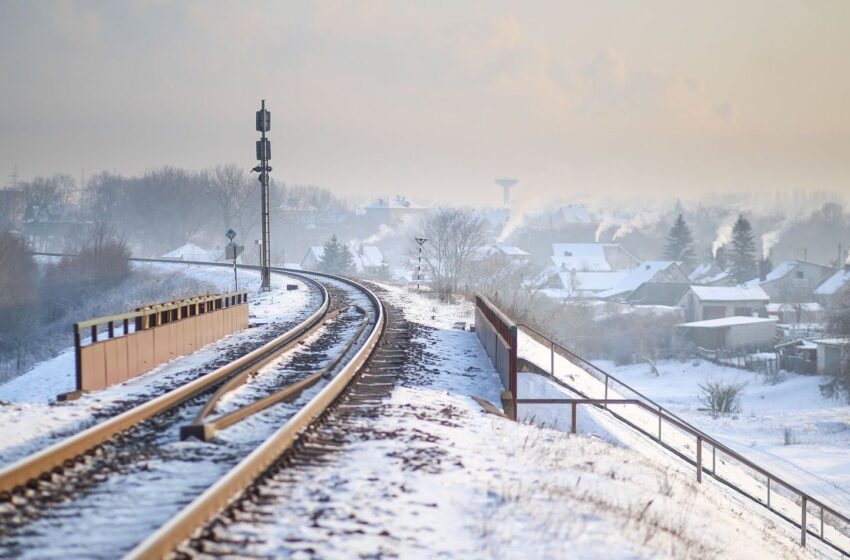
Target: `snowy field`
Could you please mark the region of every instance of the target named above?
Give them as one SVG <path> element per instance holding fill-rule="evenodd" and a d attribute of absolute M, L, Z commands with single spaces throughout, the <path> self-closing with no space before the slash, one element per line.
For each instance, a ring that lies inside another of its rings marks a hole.
<path fill-rule="evenodd" d="M 301 321 L 319 306 L 318 296 L 299 280 L 277 274 L 272 275 L 272 292 L 258 293 L 260 280 L 258 271 L 239 271 L 240 289 L 249 290 L 249 319 L 251 328 L 233 334 L 206 346 L 189 356 L 176 358 L 126 382 L 69 402 L 55 402 L 57 394 L 75 389 L 75 365 L 73 348 L 68 349 L 55 358 L 43 362 L 24 374 L 0 386 L 0 467 L 51 443 L 92 423 L 97 415 L 125 401 L 143 398 L 160 387 L 191 379 L 204 365 L 215 361 L 221 354 L 258 338 L 273 323 Z M 222 292 L 233 291 L 233 269 L 169 264 L 137 264 L 133 266 L 155 273 L 172 273 L 176 270 L 214 285 Z M 286 283 L 298 284 L 299 290 L 286 291 Z"/>

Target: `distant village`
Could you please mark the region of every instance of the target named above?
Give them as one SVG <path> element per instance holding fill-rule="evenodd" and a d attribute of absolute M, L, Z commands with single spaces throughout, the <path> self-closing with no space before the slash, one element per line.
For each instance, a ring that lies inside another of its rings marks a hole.
<path fill-rule="evenodd" d="M 515 307 L 555 310 L 573 317 L 579 313 L 590 322 L 626 316 L 647 317 L 664 323 L 663 341 L 653 343 L 668 353 L 681 352 L 741 367 L 825 374 L 838 369 L 850 346 L 850 339 L 828 333 L 827 319 L 850 291 L 850 255 L 824 263 L 808 259 L 808 254 L 772 263 L 772 250 L 763 254 L 751 229 L 746 231 L 750 264 L 735 264 L 735 243 L 732 236 L 710 250 L 699 250 L 678 206 L 670 212 L 666 223 L 655 215 L 594 212 L 582 204 L 569 204 L 521 217 L 512 217 L 507 192 L 504 206 L 474 211 L 481 228 L 475 246 L 465 247 L 457 281 L 460 292 L 484 291 L 497 299 L 511 293 Z M 341 272 L 382 281 L 406 283 L 429 291 L 437 265 L 428 239 L 419 254 L 413 239 L 420 235 L 433 208 L 415 203 L 402 196 L 382 197 L 351 207 L 325 192 L 320 196 L 304 187 L 298 197 L 282 194 L 271 211 L 273 264 L 294 269 L 321 270 L 340 258 Z M 35 251 L 60 252 L 97 217 L 80 218 L 73 206 L 49 201 L 34 203 L 23 189 L 0 189 L 0 219 L 4 228 L 23 235 Z M 202 223 L 179 242 L 145 244 L 127 235 L 134 253 L 182 261 L 225 261 L 225 240 Z M 237 261 L 248 264 L 257 261 L 256 225 L 242 219 L 244 230 L 236 240 L 245 247 Z M 630 359 L 653 359 L 659 350 L 634 350 Z M 635 231 L 647 239 L 645 223 L 656 229 L 654 243 L 634 236 Z M 563 331 L 566 342 L 578 336 L 576 326 Z M 651 321 L 632 325 L 635 330 L 653 329 Z"/>

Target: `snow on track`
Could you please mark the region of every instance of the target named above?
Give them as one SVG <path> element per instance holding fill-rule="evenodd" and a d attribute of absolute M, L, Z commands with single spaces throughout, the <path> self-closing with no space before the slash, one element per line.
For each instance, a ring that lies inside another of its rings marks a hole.
<path fill-rule="evenodd" d="M 259 273 L 255 271 L 240 271 L 240 287 L 249 290 L 249 312 L 251 328 L 230 335 L 217 342 L 209 344 L 190 355 L 176 358 L 124 383 L 84 396 L 76 401 L 55 403 L 56 394 L 74 389 L 75 372 L 74 349 L 70 348 L 55 358 L 41 363 L 28 372 L 0 386 L 0 425 L 8 428 L 0 431 L 0 465 L 5 465 L 86 427 L 98 419 L 121 409 L 125 404 L 147 399 L 172 387 L 222 365 L 222 354 L 232 354 L 254 346 L 284 331 L 313 313 L 320 303 L 318 292 L 298 279 L 278 274 L 272 274 L 272 292 L 259 293 Z M 232 290 L 232 270 L 219 267 L 188 266 L 184 264 L 139 264 L 134 267 L 172 272 L 177 268 L 194 277 L 214 284 L 223 292 Z M 297 290 L 286 291 L 286 283 L 299 285 Z"/>
<path fill-rule="evenodd" d="M 627 448 L 617 447 L 597 438 L 565 436 L 562 432 L 516 423 L 482 413 L 470 396 L 476 395 L 498 403 L 500 384 L 474 333 L 451 328 L 455 321 L 471 321 L 471 305 L 443 305 L 392 286 L 380 296 L 403 310 L 407 319 L 416 322 L 407 364 L 378 418 L 363 418 L 361 427 L 348 435 L 339 451 L 327 455 L 322 463 L 283 469 L 261 485 L 261 499 L 236 519 L 214 529 L 222 550 L 209 549 L 211 558 L 237 543 L 239 553 L 246 556 L 347 558 L 370 557 L 442 558 L 702 558 L 729 557 L 812 558 L 791 539 L 767 529 L 771 522 L 751 512 L 720 489 L 697 486 L 692 474 L 655 462 Z"/>

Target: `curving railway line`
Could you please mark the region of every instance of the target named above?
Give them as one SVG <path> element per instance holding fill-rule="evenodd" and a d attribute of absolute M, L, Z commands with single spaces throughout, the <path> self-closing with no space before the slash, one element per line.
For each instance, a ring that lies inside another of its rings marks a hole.
<path fill-rule="evenodd" d="M 406 327 L 396 323 L 374 291 L 362 283 L 328 274 L 272 269 L 276 272 L 299 278 L 318 294 L 319 307 L 305 320 L 253 350 L 193 380 L 128 409 L 0 469 L 0 557 L 67 557 L 72 556 L 150 558 L 168 557 L 182 544 L 203 542 L 209 526 L 224 512 L 245 500 L 245 491 L 255 487 L 266 473 L 280 469 L 294 457 L 314 453 L 316 442 L 308 442 L 322 425 L 371 409 L 389 391 L 403 355 Z"/>

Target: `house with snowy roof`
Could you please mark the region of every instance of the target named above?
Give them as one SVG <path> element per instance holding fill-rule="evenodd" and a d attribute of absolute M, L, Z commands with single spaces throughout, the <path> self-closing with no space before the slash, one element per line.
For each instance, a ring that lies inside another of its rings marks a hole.
<path fill-rule="evenodd" d="M 690 322 L 733 317 L 766 317 L 766 306 L 770 299 L 766 292 L 759 286 L 733 286 L 729 287 L 713 286 L 691 286 L 677 304 L 685 310 L 685 320 Z"/>
<path fill-rule="evenodd" d="M 708 261 L 698 265 L 689 275 L 689 279 L 690 283 L 694 284 L 710 286 L 725 286 L 732 283 L 730 272 L 722 270 L 714 261 Z"/>
<path fill-rule="evenodd" d="M 487 260 L 512 261 L 527 262 L 531 255 L 518 247 L 504 244 L 495 243 L 488 245 L 476 247 L 471 254 L 471 260 L 478 262 L 489 261 Z"/>
<path fill-rule="evenodd" d="M 180 261 L 194 261 L 205 262 L 216 261 L 223 251 L 209 251 L 189 242 L 159 257 L 162 259 Z"/>
<path fill-rule="evenodd" d="M 613 288 L 599 294 L 599 297 L 610 299 L 623 299 L 643 285 L 649 283 L 684 283 L 688 282 L 688 277 L 675 261 L 645 261 L 633 269 Z"/>
<path fill-rule="evenodd" d="M 612 289 L 628 275 L 628 271 L 612 272 L 580 272 L 573 270 L 559 270 L 551 267 L 542 273 L 548 275 L 541 293 L 546 296 L 557 300 L 580 299 L 599 299 L 599 294 Z"/>
<path fill-rule="evenodd" d="M 617 243 L 553 243 L 551 261 L 561 271 L 592 272 L 628 271 L 638 266 L 639 260 Z"/>
<path fill-rule="evenodd" d="M 828 310 L 837 307 L 841 300 L 850 290 L 850 255 L 848 255 L 848 260 L 843 268 L 834 273 L 816 288 L 813 293 L 814 299 Z"/>
<path fill-rule="evenodd" d="M 354 272 L 358 274 L 376 274 L 383 267 L 384 261 L 382 253 L 376 246 L 361 245 L 356 247 L 348 247 L 354 266 Z M 300 264 L 301 269 L 306 270 L 319 270 L 324 254 L 324 246 L 312 246 L 308 250 Z"/>
<path fill-rule="evenodd" d="M 814 301 L 814 291 L 834 272 L 832 268 L 803 260 L 794 259 L 782 262 L 762 278 L 747 284 L 757 284 L 765 291 L 773 303 L 801 303 Z"/>

